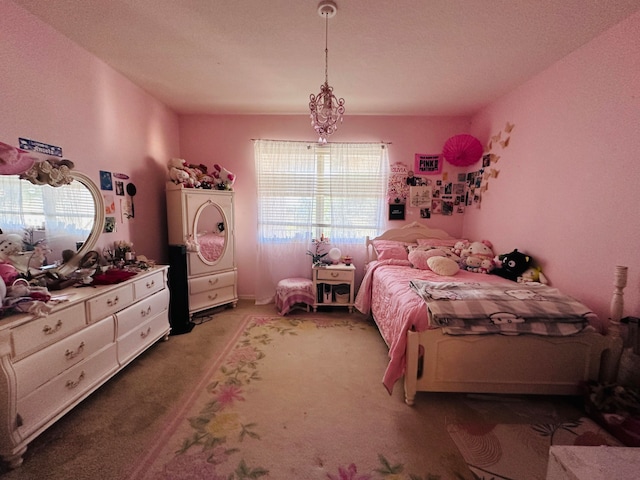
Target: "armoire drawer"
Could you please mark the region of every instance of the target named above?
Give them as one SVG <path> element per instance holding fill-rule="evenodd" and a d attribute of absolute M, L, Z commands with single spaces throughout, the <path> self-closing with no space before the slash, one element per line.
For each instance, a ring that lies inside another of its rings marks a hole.
<path fill-rule="evenodd" d="M 211 275 L 189 279 L 189 291 L 192 296 L 201 293 L 228 286 L 235 285 L 236 271 L 232 271 L 219 274 Z"/>
<path fill-rule="evenodd" d="M 168 311 L 165 310 L 156 316 L 148 320 L 144 323 L 138 325 L 117 341 L 118 357 L 119 362 L 122 366 L 127 363 L 132 359 L 140 352 L 169 332 Z"/>
<path fill-rule="evenodd" d="M 57 341 L 86 326 L 86 320 L 83 302 L 79 303 L 66 308 L 52 313 L 45 317 L 39 318 L 12 329 L 11 330 L 12 356 L 14 357 L 14 361 L 23 358 L 29 354 L 42 348 L 46 345 Z"/>
<path fill-rule="evenodd" d="M 121 311 L 116 314 L 117 328 L 117 337 L 121 338 L 128 333 L 151 318 L 168 309 L 169 295 L 169 291 L 166 289 L 158 293 L 142 300 Z"/>
<path fill-rule="evenodd" d="M 229 303 L 234 302 L 238 299 L 235 294 L 235 285 L 230 285 L 199 293 L 195 295 L 190 295 L 189 300 L 189 307 L 190 311 L 196 311 Z"/>
<path fill-rule="evenodd" d="M 86 328 L 15 363 L 14 368 L 17 378 L 17 398 L 21 398 L 27 395 L 43 384 L 74 365 L 93 355 L 107 345 L 114 342 L 114 322 L 112 316 L 105 319 Z"/>
<path fill-rule="evenodd" d="M 114 373 L 118 368 L 115 342 L 111 344 L 93 356 L 67 370 L 22 399 L 18 400 L 16 411 L 18 415 L 19 429 L 23 436 L 26 436 L 66 408 L 74 401 L 96 386 L 104 382 L 105 378 Z"/>
<path fill-rule="evenodd" d="M 132 283 L 127 284 L 91 299 L 87 301 L 87 316 L 90 323 L 100 320 L 130 305 L 134 300 L 134 291 Z"/>
<path fill-rule="evenodd" d="M 135 299 L 138 300 L 148 296 L 165 288 L 165 274 L 161 271 L 134 282 L 134 291 Z"/>

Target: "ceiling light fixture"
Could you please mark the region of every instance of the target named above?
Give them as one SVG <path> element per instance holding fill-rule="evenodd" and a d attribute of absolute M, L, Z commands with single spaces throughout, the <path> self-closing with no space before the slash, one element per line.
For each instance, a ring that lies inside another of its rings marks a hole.
<path fill-rule="evenodd" d="M 345 110 L 343 98 L 338 99 L 333 92 L 333 87 L 329 86 L 328 79 L 328 20 L 337 14 L 337 6 L 333 1 L 325 0 L 319 4 L 318 9 L 319 15 L 325 18 L 325 82 L 320 88 L 320 93 L 316 95 L 311 94 L 309 103 L 311 122 L 313 127 L 319 135 L 319 143 L 326 143 L 327 137 L 333 133 L 337 128 L 337 124 L 342 121 Z"/>

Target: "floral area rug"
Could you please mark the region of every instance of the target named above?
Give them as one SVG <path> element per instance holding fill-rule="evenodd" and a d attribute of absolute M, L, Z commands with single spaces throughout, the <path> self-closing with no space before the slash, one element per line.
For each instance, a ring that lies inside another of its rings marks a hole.
<path fill-rule="evenodd" d="M 375 326 L 356 315 L 303 315 L 298 317 L 250 316 L 224 351 L 212 355 L 211 364 L 201 381 L 167 420 L 165 428 L 145 455 L 130 472 L 129 479 L 192 479 L 227 480 L 256 479 L 403 480 L 472 479 L 471 473 L 446 432 L 446 423 L 439 411 L 440 406 L 425 402 L 416 408 L 404 405 L 402 388 L 397 388 L 391 398 L 381 384 L 387 360 L 387 349 Z"/>
<path fill-rule="evenodd" d="M 449 434 L 456 444 L 471 470 L 477 479 L 514 480 L 544 480 L 546 475 L 550 445 L 596 446 L 600 445 L 621 446 L 621 443 L 588 418 L 582 417 L 573 422 L 529 424 L 493 424 L 485 423 L 451 424 L 447 426 Z"/>

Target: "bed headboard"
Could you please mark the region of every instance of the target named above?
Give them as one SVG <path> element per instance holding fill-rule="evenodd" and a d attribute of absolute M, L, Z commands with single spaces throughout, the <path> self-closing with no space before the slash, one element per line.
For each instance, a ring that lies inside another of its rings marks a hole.
<path fill-rule="evenodd" d="M 366 243 L 367 263 L 377 258 L 372 242 L 375 240 L 391 240 L 412 243 L 416 242 L 417 239 L 422 238 L 449 239 L 455 239 L 445 231 L 440 229 L 431 228 L 423 224 L 417 222 L 413 222 L 402 227 L 387 230 L 377 237 L 373 238 L 366 237 Z"/>

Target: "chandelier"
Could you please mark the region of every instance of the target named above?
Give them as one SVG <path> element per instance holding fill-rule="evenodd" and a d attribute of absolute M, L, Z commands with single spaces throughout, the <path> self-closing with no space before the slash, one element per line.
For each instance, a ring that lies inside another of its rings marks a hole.
<path fill-rule="evenodd" d="M 328 19 L 334 16 L 337 12 L 337 6 L 333 1 L 325 0 L 319 4 L 318 9 L 319 15 L 325 18 L 325 81 L 317 95 L 311 94 L 309 105 L 310 110 L 311 124 L 318 134 L 320 143 L 326 143 L 328 136 L 334 133 L 338 126 L 338 122 L 342 122 L 343 116 L 345 110 L 343 98 L 338 99 L 333 92 L 333 87 L 329 86 L 328 79 Z"/>

